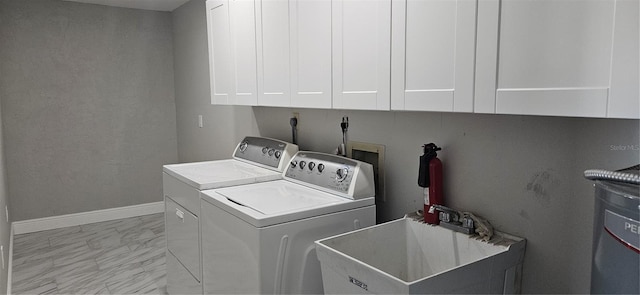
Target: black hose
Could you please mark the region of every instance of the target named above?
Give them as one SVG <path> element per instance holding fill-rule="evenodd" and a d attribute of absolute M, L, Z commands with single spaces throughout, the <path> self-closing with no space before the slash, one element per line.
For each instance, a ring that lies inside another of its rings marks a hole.
<path fill-rule="evenodd" d="M 292 143 L 297 145 L 297 119 L 296 117 L 292 117 L 291 119 L 290 117 L 290 123 L 292 130 Z"/>

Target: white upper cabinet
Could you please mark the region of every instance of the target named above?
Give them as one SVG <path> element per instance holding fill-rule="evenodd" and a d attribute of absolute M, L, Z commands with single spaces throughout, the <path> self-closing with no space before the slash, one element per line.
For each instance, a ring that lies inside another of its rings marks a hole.
<path fill-rule="evenodd" d="M 319 108 L 332 108 L 332 82 L 331 63 L 332 59 L 331 44 L 331 0 L 290 0 L 290 29 L 291 46 L 290 50 L 291 56 L 291 81 L 292 101 L 291 106 L 296 107 Z"/>
<path fill-rule="evenodd" d="M 333 108 L 345 109 L 390 110 L 390 60 L 391 0 L 344 0 L 332 2 L 332 9 L 333 85 Z"/>
<path fill-rule="evenodd" d="M 255 20 L 255 4 L 253 0 L 208 0 L 206 4 L 208 33 L 209 55 L 212 103 L 217 104 L 246 105 L 257 105 L 257 75 Z"/>
<path fill-rule="evenodd" d="M 437 0 L 433 1 L 415 0 L 393 0 L 392 13 L 391 110 L 412 110 L 456 112 L 473 112 L 473 105 L 476 25 L 476 10 L 477 0 Z"/>
<path fill-rule="evenodd" d="M 638 93 L 639 47 L 638 0 L 527 0 L 509 1 L 487 0 L 479 2 L 475 102 L 475 112 L 518 114 L 599 117 L 615 117 L 636 118 L 640 116 L 640 101 Z"/>
<path fill-rule="evenodd" d="M 206 3 L 209 61 L 210 77 L 211 99 L 212 104 L 232 104 L 232 75 L 230 75 L 231 67 L 231 59 L 229 25 L 229 14 L 228 1 L 220 0 L 208 0 Z"/>
<path fill-rule="evenodd" d="M 212 103 L 221 104 L 372 110 L 405 110 L 619 118 L 640 118 L 640 1 L 636 0 L 207 0 L 207 7 Z"/>
<path fill-rule="evenodd" d="M 317 108 L 331 108 L 331 1 L 325 0 L 290 1 L 278 0 L 263 0 L 257 2 L 256 16 L 257 22 L 258 74 L 258 104 L 269 106 L 283 106 Z"/>
<path fill-rule="evenodd" d="M 291 102 L 290 88 L 289 45 L 289 9 L 288 1 L 278 0 L 263 0 L 256 3 L 257 43 L 258 95 L 258 105 L 279 106 L 289 106 Z"/>
<path fill-rule="evenodd" d="M 618 0 L 616 4 L 614 38 L 612 48 L 611 83 L 609 93 L 609 98 L 607 108 L 607 117 L 618 118 L 640 118 L 640 5 L 640 1 L 636 0 L 626 0 L 622 1 Z"/>

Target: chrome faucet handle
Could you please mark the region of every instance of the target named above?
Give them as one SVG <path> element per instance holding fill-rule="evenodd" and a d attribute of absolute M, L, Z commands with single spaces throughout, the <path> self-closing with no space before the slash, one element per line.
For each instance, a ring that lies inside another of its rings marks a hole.
<path fill-rule="evenodd" d="M 474 220 L 471 218 L 466 216 L 462 218 L 462 226 L 466 228 L 473 229 L 475 228 Z"/>
<path fill-rule="evenodd" d="M 455 217 L 457 217 L 453 214 L 448 212 L 439 212 L 438 217 L 439 220 L 443 222 L 450 223 L 455 222 Z"/>
<path fill-rule="evenodd" d="M 428 212 L 431 214 L 433 214 L 434 213 L 436 209 L 443 212 L 452 213 L 458 215 L 458 211 L 448 207 L 442 205 L 434 204 L 435 205 L 431 205 Z"/>
<path fill-rule="evenodd" d="M 471 235 L 477 232 L 476 227 L 490 227 L 491 235 L 493 234 L 493 228 L 486 222 L 476 220 L 476 217 L 472 213 L 466 212 L 460 212 L 451 208 L 441 205 L 434 204 L 429 207 L 428 213 L 433 214 L 438 209 L 438 219 L 441 221 L 440 226 L 459 232 L 466 234 Z"/>
<path fill-rule="evenodd" d="M 441 205 L 435 204 L 430 206 L 428 212 L 431 214 L 435 213 L 436 208 L 439 212 L 440 210 L 439 216 L 439 220 L 440 220 L 444 222 L 458 222 L 460 218 L 460 214 L 455 210 L 451 208 Z"/>

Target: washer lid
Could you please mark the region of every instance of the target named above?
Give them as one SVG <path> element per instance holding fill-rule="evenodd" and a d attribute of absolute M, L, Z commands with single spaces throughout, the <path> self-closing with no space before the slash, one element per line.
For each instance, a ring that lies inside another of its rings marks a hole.
<path fill-rule="evenodd" d="M 222 195 L 231 201 L 259 212 L 266 215 L 273 215 L 291 212 L 301 211 L 305 209 L 347 202 L 347 199 L 342 198 L 316 190 L 311 190 L 303 186 L 295 185 L 286 186 L 280 185 L 278 186 L 245 186 L 220 189 L 218 193 Z"/>
<path fill-rule="evenodd" d="M 200 190 L 210 189 L 243 184 L 280 179 L 282 175 L 278 172 L 256 166 L 240 161 L 232 159 L 225 160 L 189 163 L 167 165 L 163 166 L 163 171 L 168 174 Z"/>
<path fill-rule="evenodd" d="M 356 200 L 352 200 L 284 180 L 272 181 L 201 191 L 201 199 L 218 207 L 257 227 L 263 227 L 302 219 L 374 205 L 374 200 L 373 196 Z"/>

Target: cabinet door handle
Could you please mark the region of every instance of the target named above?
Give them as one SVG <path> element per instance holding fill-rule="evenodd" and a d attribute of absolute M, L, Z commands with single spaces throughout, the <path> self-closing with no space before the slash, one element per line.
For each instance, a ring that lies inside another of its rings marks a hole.
<path fill-rule="evenodd" d="M 179 219 L 184 222 L 184 212 L 178 209 L 176 209 L 176 214 Z"/>

